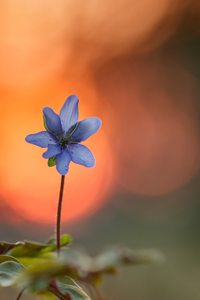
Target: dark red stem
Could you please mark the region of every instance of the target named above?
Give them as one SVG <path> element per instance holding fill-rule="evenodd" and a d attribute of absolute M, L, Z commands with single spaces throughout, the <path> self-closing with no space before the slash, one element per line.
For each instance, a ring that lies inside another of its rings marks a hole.
<path fill-rule="evenodd" d="M 64 190 L 65 180 L 65 176 L 63 175 L 62 174 L 61 179 L 60 190 L 59 197 L 57 213 L 56 230 L 56 235 L 57 249 L 57 253 L 59 254 L 61 246 L 60 240 L 61 238 L 61 221 L 62 207 L 62 203 Z"/>
<path fill-rule="evenodd" d="M 16 299 L 17 300 L 19 300 L 22 296 L 24 292 L 24 288 L 19 294 Z"/>

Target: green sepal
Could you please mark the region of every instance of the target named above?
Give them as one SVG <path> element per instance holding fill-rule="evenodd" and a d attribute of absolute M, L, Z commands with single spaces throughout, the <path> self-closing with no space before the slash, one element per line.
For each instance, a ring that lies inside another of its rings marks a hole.
<path fill-rule="evenodd" d="M 56 157 L 52 157 L 48 159 L 48 166 L 50 167 L 54 167 L 56 164 Z"/>

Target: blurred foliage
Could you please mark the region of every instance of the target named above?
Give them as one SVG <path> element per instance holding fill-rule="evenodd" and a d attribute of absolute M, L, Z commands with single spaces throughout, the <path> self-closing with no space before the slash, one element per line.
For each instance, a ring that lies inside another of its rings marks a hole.
<path fill-rule="evenodd" d="M 76 300 L 103 299 L 98 292 L 98 286 L 102 281 L 104 275 L 115 275 L 118 271 L 118 267 L 125 265 L 139 265 L 163 261 L 163 256 L 156 250 L 132 250 L 125 248 L 117 248 L 108 250 L 97 256 L 93 257 L 79 251 L 69 249 L 71 239 L 69 235 L 63 235 L 61 239 L 61 245 L 62 249 L 60 253 L 56 253 L 56 244 L 54 239 L 51 239 L 45 244 L 27 241 L 15 243 L 11 243 L 1 242 L 0 247 L 1 252 L 0 259 L 0 287 L 16 287 L 22 292 L 30 293 L 41 299 L 51 300 L 55 299 L 68 300 Z M 82 286 L 86 288 L 86 293 L 83 289 Z M 87 294 L 91 294 L 91 298 Z"/>

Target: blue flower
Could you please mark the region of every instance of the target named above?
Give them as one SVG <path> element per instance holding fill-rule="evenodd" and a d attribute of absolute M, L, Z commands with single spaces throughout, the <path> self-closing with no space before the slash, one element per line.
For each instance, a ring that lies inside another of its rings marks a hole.
<path fill-rule="evenodd" d="M 56 114 L 51 108 L 47 107 L 43 109 L 45 127 L 46 131 L 42 131 L 37 133 L 28 135 L 26 138 L 27 142 L 43 148 L 48 148 L 46 152 L 42 156 L 48 160 L 48 165 L 51 166 L 56 165 L 57 171 L 62 175 L 66 175 L 71 161 L 89 168 L 95 166 L 95 158 L 88 148 L 80 143 L 84 141 L 96 132 L 100 128 L 102 123 L 100 119 L 96 117 L 91 117 L 78 122 L 78 99 L 76 95 L 71 95 L 66 100 L 60 112 L 60 115 Z"/>

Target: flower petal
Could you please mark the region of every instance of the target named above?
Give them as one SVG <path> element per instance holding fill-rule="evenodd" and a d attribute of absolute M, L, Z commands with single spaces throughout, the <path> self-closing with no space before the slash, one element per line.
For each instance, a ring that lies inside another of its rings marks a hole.
<path fill-rule="evenodd" d="M 73 134 L 72 133 L 72 137 L 71 137 L 73 141 L 80 142 L 85 140 L 92 135 L 98 131 L 101 126 L 102 122 L 99 118 L 95 117 L 91 117 L 79 122 L 77 127 Z"/>
<path fill-rule="evenodd" d="M 74 163 L 82 165 L 89 168 L 94 166 L 95 164 L 95 158 L 92 153 L 86 146 L 79 144 L 73 144 L 68 146 L 68 150 L 70 154 L 71 158 Z"/>
<path fill-rule="evenodd" d="M 60 115 L 63 131 L 66 132 L 74 125 L 77 123 L 78 119 L 78 103 L 79 101 L 77 96 L 76 95 L 72 95 L 68 97 L 63 106 L 61 110 Z"/>
<path fill-rule="evenodd" d="M 61 153 L 62 151 L 61 147 L 58 145 L 54 144 L 50 144 L 48 145 L 48 149 L 44 154 L 43 152 L 43 157 L 48 159 L 57 155 Z"/>
<path fill-rule="evenodd" d="M 71 160 L 71 157 L 68 151 L 66 150 L 68 149 L 66 149 L 62 151 L 62 153 L 57 156 L 56 163 L 56 168 L 58 172 L 62 175 L 66 175 L 68 171 L 69 167 L 69 164 Z"/>
<path fill-rule="evenodd" d="M 48 144 L 56 144 L 56 142 L 54 138 L 51 134 L 46 131 L 41 131 L 43 132 L 34 133 L 36 134 L 31 134 L 29 135 L 25 138 L 26 142 L 33 144 L 42 148 L 47 148 L 48 146 Z"/>
<path fill-rule="evenodd" d="M 47 125 L 47 129 L 51 132 L 57 135 L 61 134 L 62 132 L 62 127 L 60 117 L 49 107 L 45 107 L 43 110 L 44 115 L 46 124 Z"/>

